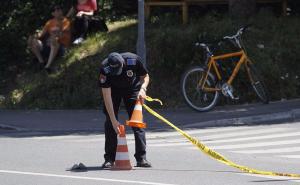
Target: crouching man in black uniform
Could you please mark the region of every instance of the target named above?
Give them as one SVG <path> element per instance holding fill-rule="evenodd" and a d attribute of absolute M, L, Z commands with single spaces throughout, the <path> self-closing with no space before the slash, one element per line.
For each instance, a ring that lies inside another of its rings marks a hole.
<path fill-rule="evenodd" d="M 99 83 L 102 91 L 104 103 L 104 114 L 106 115 L 105 130 L 105 152 L 104 156 L 105 160 L 101 168 L 111 168 L 115 160 L 117 141 L 117 135 L 120 132 L 118 127 L 120 124 L 118 120 L 118 113 L 121 101 L 123 99 L 129 118 L 130 118 L 134 109 L 137 98 L 141 99 L 143 101 L 146 96 L 146 92 L 149 81 L 149 76 L 147 70 L 141 61 L 141 58 L 135 54 L 131 53 L 111 53 L 102 63 L 100 71 Z M 132 127 L 135 139 L 135 156 L 137 163 L 137 167 L 151 167 L 151 164 L 146 159 L 146 142 L 144 129 Z"/>

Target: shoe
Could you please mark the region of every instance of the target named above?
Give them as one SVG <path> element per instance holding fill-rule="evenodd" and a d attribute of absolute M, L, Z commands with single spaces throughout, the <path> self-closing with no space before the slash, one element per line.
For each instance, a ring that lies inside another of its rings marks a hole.
<path fill-rule="evenodd" d="M 77 45 L 82 43 L 82 42 L 85 40 L 81 37 L 78 38 L 73 41 L 73 44 Z"/>
<path fill-rule="evenodd" d="M 79 165 L 78 164 L 74 164 L 70 169 L 72 171 L 74 171 L 79 169 Z"/>
<path fill-rule="evenodd" d="M 145 159 L 144 159 L 140 161 L 137 161 L 137 163 L 136 167 L 143 167 L 147 168 L 152 167 L 151 163 L 149 162 Z"/>
<path fill-rule="evenodd" d="M 79 163 L 79 165 L 78 165 L 80 170 L 87 170 L 87 168 L 83 163 Z"/>
<path fill-rule="evenodd" d="M 106 161 L 102 164 L 101 168 L 111 168 L 113 166 L 114 162 L 110 161 Z"/>
<path fill-rule="evenodd" d="M 78 163 L 80 164 L 74 164 L 70 170 L 73 171 L 87 171 L 87 167 L 82 163 Z"/>
<path fill-rule="evenodd" d="M 40 63 L 39 61 L 38 66 L 39 70 L 40 70 L 44 69 L 45 65 L 45 63 Z"/>
<path fill-rule="evenodd" d="M 50 67 L 46 68 L 47 67 L 44 68 L 47 73 L 47 74 L 51 74 L 53 72 L 51 68 Z"/>

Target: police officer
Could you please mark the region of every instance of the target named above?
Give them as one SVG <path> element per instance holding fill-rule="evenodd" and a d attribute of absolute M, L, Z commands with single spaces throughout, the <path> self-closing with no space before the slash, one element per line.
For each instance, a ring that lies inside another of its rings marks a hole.
<path fill-rule="evenodd" d="M 115 52 L 110 54 L 101 64 L 99 82 L 102 92 L 104 103 L 104 114 L 106 115 L 105 128 L 105 152 L 104 157 L 105 161 L 102 166 L 102 168 L 111 168 L 115 160 L 117 141 L 117 136 L 120 132 L 118 127 L 120 124 L 118 120 L 118 113 L 121 101 L 123 99 L 129 118 L 131 117 L 137 98 L 143 101 L 146 96 L 147 87 L 149 82 L 149 76 L 147 70 L 141 61 L 141 58 L 135 54 L 127 52 L 128 53 L 117 53 Z M 144 129 L 132 127 L 135 139 L 135 156 L 137 163 L 136 167 L 151 167 L 151 164 L 146 159 L 146 142 Z"/>

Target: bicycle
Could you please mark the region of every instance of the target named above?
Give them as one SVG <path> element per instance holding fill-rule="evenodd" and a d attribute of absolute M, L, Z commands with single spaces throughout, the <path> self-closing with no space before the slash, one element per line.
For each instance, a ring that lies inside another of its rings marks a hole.
<path fill-rule="evenodd" d="M 252 61 L 248 57 L 242 42 L 241 36 L 245 32 L 248 27 L 241 27 L 235 35 L 231 36 L 224 36 L 218 44 L 219 45 L 225 41 L 229 41 L 235 45 L 238 51 L 215 56 L 208 44 L 196 42 L 195 46 L 205 49 L 206 56 L 205 65 L 204 67 L 199 66 L 195 66 L 190 68 L 183 73 L 181 80 L 181 90 L 183 94 L 185 100 L 188 105 L 194 109 L 198 111 L 207 111 L 212 109 L 216 105 L 219 98 L 220 91 L 225 97 L 229 97 L 233 100 L 238 100 L 238 97 L 234 97 L 233 92 L 234 90 L 232 84 L 238 73 L 242 65 L 245 66 L 246 72 L 248 77 L 255 92 L 258 96 L 261 101 L 266 104 L 269 102 L 269 98 L 268 93 L 262 80 L 259 74 L 254 66 Z M 220 62 L 224 62 L 221 60 L 229 59 L 233 58 L 238 58 L 239 60 L 235 65 L 228 79 L 224 81 L 224 76 L 222 71 L 220 68 Z"/>

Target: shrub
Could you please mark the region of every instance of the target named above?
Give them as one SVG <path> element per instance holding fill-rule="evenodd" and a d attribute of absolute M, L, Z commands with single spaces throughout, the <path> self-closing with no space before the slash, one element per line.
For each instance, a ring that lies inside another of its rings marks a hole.
<path fill-rule="evenodd" d="M 97 87 L 98 69 L 100 63 L 112 50 L 121 52 L 128 51 L 135 52 L 137 33 L 136 20 L 128 20 L 110 25 L 112 31 L 108 33 L 99 33 L 92 36 L 82 46 L 73 48 L 64 58 L 57 62 L 58 72 L 49 76 L 42 72 L 34 73 L 32 68 L 16 76 L 16 84 L 10 86 L 10 90 L 6 95 L 5 104 L 7 108 L 45 108 L 50 109 L 73 108 L 98 108 L 101 103 L 100 89 Z M 179 23 L 176 17 L 170 14 L 160 17 L 154 17 L 146 24 L 147 66 L 150 72 L 151 82 L 149 89 L 149 95 L 160 98 L 170 107 L 183 105 L 183 100 L 180 93 L 179 82 L 183 72 L 189 65 L 203 65 L 203 53 L 194 48 L 194 43 L 199 37 L 206 42 L 213 42 L 221 38 L 225 35 L 230 35 L 235 33 L 240 26 L 225 15 L 210 14 L 197 19 L 193 19 L 189 25 L 184 26 Z M 278 17 L 267 11 L 262 11 L 249 21 L 254 23 L 250 30 L 245 34 L 244 39 L 249 56 L 254 60 L 257 67 L 261 72 L 274 100 L 286 99 L 299 97 L 300 86 L 299 79 L 300 64 L 299 59 L 300 27 L 299 17 Z M 253 102 L 256 98 L 245 77 L 240 72 L 241 79 L 236 81 L 235 87 L 242 92 L 240 103 Z"/>

